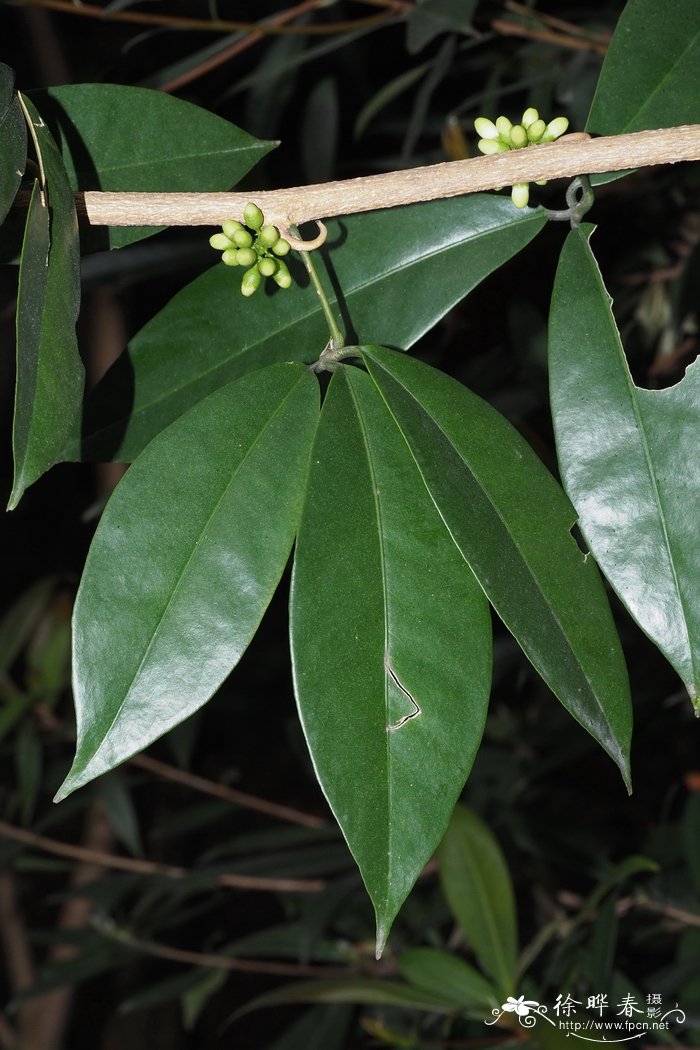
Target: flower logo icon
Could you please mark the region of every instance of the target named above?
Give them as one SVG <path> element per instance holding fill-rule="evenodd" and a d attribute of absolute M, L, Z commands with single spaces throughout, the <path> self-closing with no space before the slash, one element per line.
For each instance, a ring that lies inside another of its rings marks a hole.
<path fill-rule="evenodd" d="M 530 1000 L 525 1000 L 525 996 L 521 996 L 516 999 L 508 995 L 506 1003 L 502 1004 L 502 1011 L 515 1013 L 520 1017 L 527 1016 L 531 1009 L 535 1009 L 539 1006 L 538 1002 Z"/>

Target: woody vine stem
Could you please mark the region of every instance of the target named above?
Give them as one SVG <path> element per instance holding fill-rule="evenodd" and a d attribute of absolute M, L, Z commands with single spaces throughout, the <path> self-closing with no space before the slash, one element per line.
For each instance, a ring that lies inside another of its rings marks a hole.
<path fill-rule="evenodd" d="M 124 193 L 90 192 L 76 195 L 79 212 L 93 225 L 123 226 L 200 225 L 219 225 L 223 219 L 241 218 L 245 205 L 252 200 L 264 212 L 266 221 L 282 230 L 322 218 L 369 211 L 454 196 L 516 184 L 657 165 L 700 160 L 700 124 L 590 139 L 585 133 L 564 136 L 556 142 L 492 156 L 483 156 L 343 181 L 262 192 L 230 193 Z"/>

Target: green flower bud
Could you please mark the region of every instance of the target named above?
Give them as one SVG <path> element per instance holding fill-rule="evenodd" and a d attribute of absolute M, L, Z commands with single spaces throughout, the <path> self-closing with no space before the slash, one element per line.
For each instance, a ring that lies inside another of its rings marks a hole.
<path fill-rule="evenodd" d="M 474 120 L 474 126 L 477 133 L 482 139 L 497 139 L 499 134 L 498 128 L 496 126 L 492 121 L 484 117 L 479 117 Z"/>
<path fill-rule="evenodd" d="M 539 114 L 536 108 L 530 107 L 524 111 L 521 122 L 522 126 L 527 129 L 535 122 L 539 120 Z"/>
<path fill-rule="evenodd" d="M 245 272 L 242 278 L 241 285 L 241 292 L 246 297 L 253 295 L 261 284 L 262 278 L 257 265 L 255 265 Z"/>
<path fill-rule="evenodd" d="M 518 208 L 523 208 L 527 206 L 529 198 L 529 183 L 521 183 L 513 186 L 511 192 L 512 203 Z"/>
<path fill-rule="evenodd" d="M 511 121 L 505 116 L 499 116 L 495 123 L 500 137 L 506 144 L 510 144 L 510 133 L 512 126 Z"/>
<path fill-rule="evenodd" d="M 283 238 L 281 238 L 273 245 L 272 250 L 275 256 L 286 256 L 292 248 L 288 241 Z"/>
<path fill-rule="evenodd" d="M 238 248 L 248 248 L 252 246 L 253 242 L 253 238 L 249 231 L 243 228 L 241 228 L 234 232 L 232 240 Z"/>
<path fill-rule="evenodd" d="M 228 266 L 237 266 L 238 264 L 236 257 L 237 253 L 237 249 L 232 247 L 224 251 L 222 257 L 222 261 Z"/>
<path fill-rule="evenodd" d="M 540 186 L 544 186 L 547 185 L 548 180 L 547 179 L 544 179 L 540 180 L 536 180 L 536 185 Z"/>
<path fill-rule="evenodd" d="M 272 277 L 277 271 L 279 264 L 277 260 L 269 257 L 262 257 L 258 263 L 258 268 L 261 274 L 265 277 Z"/>
<path fill-rule="evenodd" d="M 209 245 L 218 251 L 224 251 L 232 247 L 232 241 L 223 233 L 216 233 L 209 238 Z"/>
<path fill-rule="evenodd" d="M 527 134 L 531 143 L 536 143 L 540 141 L 545 132 L 546 128 L 545 121 L 538 119 L 530 124 L 527 128 Z"/>
<path fill-rule="evenodd" d="M 480 152 L 486 155 L 493 155 L 507 151 L 509 147 L 506 144 L 499 140 L 489 139 L 480 139 L 478 143 L 478 148 Z"/>
<path fill-rule="evenodd" d="M 513 146 L 517 149 L 521 148 L 529 144 L 528 133 L 522 125 L 514 125 L 511 130 L 510 135 L 510 139 Z"/>
<path fill-rule="evenodd" d="M 542 142 L 550 142 L 555 140 L 565 133 L 570 123 L 566 117 L 560 116 L 550 121 L 547 125 L 544 133 L 542 137 Z"/>
<path fill-rule="evenodd" d="M 262 211 L 253 203 L 249 203 L 245 206 L 244 213 L 244 218 L 247 225 L 252 229 L 257 231 L 263 226 L 264 218 Z"/>
<path fill-rule="evenodd" d="M 269 225 L 264 225 L 258 234 L 258 242 L 266 248 L 272 248 L 280 238 L 279 232 L 275 226 Z"/>
<path fill-rule="evenodd" d="M 280 260 L 277 265 L 278 265 L 277 271 L 272 277 L 279 287 L 283 288 L 288 288 L 292 283 L 291 275 L 286 264 Z"/>
<path fill-rule="evenodd" d="M 253 248 L 243 247 L 236 250 L 236 260 L 239 266 L 250 266 L 255 263 L 257 259 L 257 255 Z"/>
<path fill-rule="evenodd" d="M 227 220 L 222 224 L 224 233 L 229 239 L 233 239 L 233 236 L 236 230 L 240 230 L 243 228 L 241 223 L 236 220 Z"/>

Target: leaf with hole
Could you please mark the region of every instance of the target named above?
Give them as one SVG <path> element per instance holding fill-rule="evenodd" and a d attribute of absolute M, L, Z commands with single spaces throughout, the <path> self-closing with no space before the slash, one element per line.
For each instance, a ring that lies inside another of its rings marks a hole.
<path fill-rule="evenodd" d="M 74 611 L 74 690 L 78 727 L 77 753 L 71 770 L 58 795 L 59 799 L 125 760 L 194 712 L 210 698 L 240 658 L 254 634 L 284 570 L 296 530 L 309 454 L 318 412 L 318 384 L 314 376 L 300 365 L 273 365 L 225 386 L 197 405 L 150 444 L 118 485 L 101 519 L 89 553 Z"/>
<path fill-rule="evenodd" d="M 629 751 L 632 716 L 626 667 L 603 585 L 593 560 L 583 555 L 570 532 L 577 518 L 565 494 L 520 435 L 499 413 L 450 377 L 404 355 L 380 347 L 364 347 L 364 358 L 370 373 L 402 431 L 432 497 L 456 543 L 497 612 L 536 669 L 569 712 L 595 737 L 617 764 L 629 787 Z"/>
<path fill-rule="evenodd" d="M 189 285 L 138 333 L 88 401 L 83 457 L 130 460 L 155 434 L 198 400 L 223 383 L 266 363 L 294 359 L 310 362 L 318 357 L 329 335 L 316 294 L 311 287 L 295 287 L 292 294 L 271 294 L 246 301 L 237 291 L 240 278 L 225 266 L 216 266 Z M 329 257 L 335 284 L 343 288 L 342 320 L 350 338 L 387 342 L 405 348 L 413 344 L 479 282 L 528 243 L 546 223 L 541 211 L 516 212 L 508 199 L 476 194 L 465 199 L 439 201 L 329 222 Z M 66 451 L 66 458 L 81 458 L 78 447 Z"/>
<path fill-rule="evenodd" d="M 296 548 L 290 603 L 290 625 L 294 680 L 300 716 L 316 774 L 359 866 L 377 915 L 377 953 L 381 953 L 394 917 L 440 839 L 481 740 L 490 685 L 491 629 L 487 602 L 437 514 L 399 432 L 371 380 L 358 368 L 342 366 L 333 376 L 322 410 Z"/>
<path fill-rule="evenodd" d="M 549 344 L 551 401 L 559 461 L 564 485 L 579 514 L 581 530 L 601 568 L 631 614 L 677 671 L 697 708 L 700 691 L 700 594 L 697 583 L 700 576 L 700 466 L 697 453 L 697 438 L 700 425 L 700 363 L 693 363 L 677 386 L 662 390 L 641 389 L 633 383 L 611 308 L 611 302 L 589 243 L 593 227 L 587 226 L 569 234 L 561 255 L 552 300 Z"/>

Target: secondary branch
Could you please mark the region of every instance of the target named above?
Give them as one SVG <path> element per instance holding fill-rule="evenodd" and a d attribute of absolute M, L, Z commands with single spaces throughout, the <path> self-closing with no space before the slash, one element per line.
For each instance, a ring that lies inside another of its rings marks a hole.
<path fill-rule="evenodd" d="M 591 139 L 583 134 L 567 135 L 556 142 L 508 152 L 336 182 L 269 191 L 237 193 L 139 193 L 87 192 L 77 195 L 78 209 L 92 225 L 103 226 L 211 226 L 230 218 L 242 218 L 244 205 L 252 200 L 264 211 L 266 222 L 285 228 L 314 220 L 451 197 L 523 183 L 687 161 L 700 160 L 700 124 Z"/>

